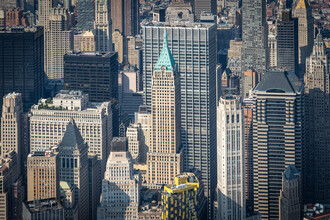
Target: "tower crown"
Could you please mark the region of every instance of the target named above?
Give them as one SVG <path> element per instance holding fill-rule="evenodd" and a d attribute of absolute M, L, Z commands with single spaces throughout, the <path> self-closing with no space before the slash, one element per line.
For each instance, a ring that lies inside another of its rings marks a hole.
<path fill-rule="evenodd" d="M 160 71 L 163 65 L 164 66 L 166 67 L 166 72 L 172 72 L 175 68 L 175 62 L 170 50 L 168 46 L 167 36 L 166 27 L 164 31 L 164 36 L 163 47 L 161 53 L 159 57 L 156 65 L 155 68 L 156 71 Z"/>

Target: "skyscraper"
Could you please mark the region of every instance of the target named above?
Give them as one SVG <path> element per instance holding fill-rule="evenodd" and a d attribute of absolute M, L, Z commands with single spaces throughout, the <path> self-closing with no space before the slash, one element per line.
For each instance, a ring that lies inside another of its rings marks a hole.
<path fill-rule="evenodd" d="M 263 219 L 279 219 L 279 204 L 278 200 L 281 188 L 282 174 L 288 165 L 295 165 L 298 171 L 302 171 L 303 129 L 303 110 L 304 106 L 303 97 L 303 90 L 304 86 L 292 72 L 276 71 L 268 71 L 264 76 L 261 81 L 252 92 L 253 110 L 253 157 L 254 211 L 261 213 Z"/>
<path fill-rule="evenodd" d="M 282 220 L 300 220 L 301 218 L 302 201 L 301 194 L 301 178 L 300 174 L 297 170 L 294 165 L 289 165 L 285 170 L 283 173 L 282 178 L 282 188 L 280 192 L 279 203 L 279 219 Z"/>
<path fill-rule="evenodd" d="M 218 210 L 217 215 L 219 220 L 241 220 L 245 219 L 245 175 L 244 165 L 245 167 L 244 158 L 245 157 L 244 150 L 244 122 L 242 105 L 240 96 L 227 95 L 220 98 L 217 110 L 217 160 L 218 164 L 217 166 L 218 178 L 217 182 Z"/>
<path fill-rule="evenodd" d="M 152 72 L 158 60 L 162 47 L 163 36 L 165 28 L 168 34 L 168 45 L 171 50 L 174 60 L 178 67 L 178 75 L 180 76 L 181 106 L 181 143 L 183 147 L 185 156 L 184 166 L 186 170 L 190 167 L 194 167 L 202 172 L 202 178 L 205 188 L 205 194 L 208 198 L 209 206 L 209 211 L 211 211 L 211 197 L 216 185 L 216 178 L 210 179 L 215 176 L 216 164 L 216 120 L 209 120 L 216 117 L 216 26 L 212 24 L 188 23 L 174 25 L 169 23 L 154 23 L 152 24 L 146 24 L 143 28 L 143 41 L 144 53 L 143 65 L 144 81 L 144 100 L 146 105 L 151 106 L 151 90 Z"/>
<path fill-rule="evenodd" d="M 53 8 L 48 18 L 48 26 L 45 30 L 45 71 L 49 79 L 63 79 L 64 73 L 64 67 L 63 56 L 69 51 L 73 49 L 73 34 L 71 30 L 69 30 L 69 22 L 68 24 L 69 19 L 67 10 L 63 8 Z"/>
<path fill-rule="evenodd" d="M 94 24 L 93 24 L 95 16 L 95 4 L 93 0 L 79 0 L 77 6 L 77 11 L 78 15 L 77 22 L 77 26 L 79 29 L 80 30 L 92 30 Z"/>
<path fill-rule="evenodd" d="M 117 53 L 111 52 L 104 53 L 100 54 L 96 53 L 86 52 L 78 53 L 80 52 L 74 52 L 72 53 L 67 53 L 64 57 L 64 88 L 68 90 L 78 90 L 82 91 L 88 95 L 90 101 L 95 102 L 102 102 L 109 101 L 114 98 L 118 99 L 118 68 Z"/>
<path fill-rule="evenodd" d="M 22 94 L 23 105 L 24 111 L 28 111 L 32 104 L 37 103 L 44 93 L 44 82 L 45 78 L 44 69 L 44 42 L 43 27 L 8 27 L 5 29 L 0 31 L 0 106 L 2 106 L 2 97 L 6 94 L 14 91 Z"/>
<path fill-rule="evenodd" d="M 23 149 L 23 129 L 22 125 L 23 121 L 23 110 L 22 95 L 19 93 L 10 93 L 3 97 L 2 113 L 1 122 L 1 156 L 5 156 L 12 151 L 15 151 L 17 155 L 17 164 L 18 170 L 16 171 L 20 174 L 22 170 L 23 166 L 23 161 L 25 153 Z"/>
<path fill-rule="evenodd" d="M 95 0 L 95 13 L 94 30 L 95 28 L 96 51 L 104 52 L 108 52 L 113 50 L 112 45 L 112 26 L 111 15 L 110 0 Z"/>
<path fill-rule="evenodd" d="M 140 198 L 140 186 L 141 182 L 139 174 L 134 173 L 132 160 L 127 150 L 127 142 L 126 138 L 115 137 L 114 140 L 118 144 L 117 148 L 113 149 L 107 161 L 107 167 L 104 178 L 102 182 L 102 195 L 100 203 L 97 209 L 97 219 L 109 219 L 113 218 L 122 219 L 131 219 L 133 220 L 138 219 L 138 213 Z"/>
<path fill-rule="evenodd" d="M 289 71 L 290 70 L 297 74 L 298 72 L 298 18 L 292 18 L 291 10 L 287 9 L 287 10 L 282 11 L 281 19 L 277 20 L 277 67 L 284 68 Z"/>
<path fill-rule="evenodd" d="M 43 151 L 37 151 L 29 155 L 27 159 L 27 201 L 31 201 L 38 200 L 55 198 L 58 199 L 60 198 L 60 187 L 59 182 L 60 178 L 59 174 L 60 158 L 47 149 Z"/>
<path fill-rule="evenodd" d="M 95 36 L 93 32 L 88 30 L 75 34 L 74 37 L 74 51 L 89 52 L 95 52 Z"/>
<path fill-rule="evenodd" d="M 242 0 L 242 39 L 243 43 L 242 48 L 242 73 L 248 69 L 254 69 L 257 73 L 261 75 L 265 74 L 269 64 L 268 59 L 268 29 L 266 21 L 266 1 L 262 0 Z"/>
<path fill-rule="evenodd" d="M 110 142 L 112 138 L 112 113 L 109 102 L 97 103 L 91 103 L 88 99 L 88 95 L 83 93 L 80 91 L 71 91 L 63 90 L 52 99 L 48 101 L 44 99 L 40 101 L 39 105 L 32 105 L 30 117 L 30 151 L 33 152 L 41 148 L 48 149 L 58 144 L 61 140 L 66 130 L 66 126 L 72 117 L 74 119 L 84 139 L 89 144 L 89 152 L 95 153 L 102 162 L 101 167 L 103 173 L 105 169 L 106 159 L 108 156 L 110 149 Z"/>
<path fill-rule="evenodd" d="M 71 119 L 69 123 L 66 127 L 66 130 L 61 142 L 57 146 L 53 148 L 53 152 L 58 153 L 58 157 L 60 158 L 60 170 L 59 172 L 61 181 L 65 181 L 74 186 L 75 197 L 75 201 L 78 205 L 79 209 L 78 213 L 80 219 L 89 219 L 89 188 L 88 165 L 88 145 L 84 141 L 73 119 Z"/>
<path fill-rule="evenodd" d="M 299 0 L 298 4 L 296 6 L 293 11 L 293 13 L 294 17 L 298 18 L 298 36 L 299 56 L 299 60 L 300 68 L 305 68 L 305 63 L 306 59 L 310 54 L 312 52 L 314 35 L 314 20 L 312 14 L 312 10 L 307 0 Z"/>
<path fill-rule="evenodd" d="M 44 28 L 44 30 L 46 30 L 48 26 L 48 22 L 49 16 L 51 12 L 51 9 L 57 5 L 57 0 L 39 0 L 38 3 L 38 26 L 43 26 Z"/>
<path fill-rule="evenodd" d="M 147 163 L 148 167 L 147 172 L 147 183 L 154 187 L 172 183 L 176 175 L 182 171 L 183 166 L 180 136 L 180 92 L 179 77 L 175 62 L 168 46 L 166 31 L 164 31 L 163 47 L 157 63 L 154 69 L 154 73 L 152 79 L 151 96 L 151 135 L 149 151 L 147 154 Z"/>
<path fill-rule="evenodd" d="M 329 74 L 330 67 L 329 56 L 328 56 L 322 35 L 319 33 L 315 40 L 312 54 L 306 61 L 306 73 L 304 77 L 305 87 L 305 113 L 306 147 L 306 152 L 304 160 L 306 173 L 303 173 L 304 183 L 304 198 L 306 199 L 305 203 L 328 202 L 330 198 L 330 161 L 327 156 L 330 152 L 328 143 L 330 143 L 330 72 Z"/>
<path fill-rule="evenodd" d="M 139 1 L 137 0 L 117 0 L 115 1 L 111 1 L 111 15 L 113 30 L 118 29 L 120 33 L 121 33 L 125 36 L 134 36 L 138 34 L 139 20 Z"/>
<path fill-rule="evenodd" d="M 217 0 L 193 0 L 193 5 L 195 17 L 198 20 L 200 20 L 200 16 L 202 12 L 210 12 L 214 15 L 216 15 L 217 11 Z"/>

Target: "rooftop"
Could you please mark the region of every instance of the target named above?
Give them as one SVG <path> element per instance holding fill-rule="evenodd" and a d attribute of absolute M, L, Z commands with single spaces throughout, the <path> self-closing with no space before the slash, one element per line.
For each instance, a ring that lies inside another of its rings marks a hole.
<path fill-rule="evenodd" d="M 25 202 L 25 203 L 27 207 L 31 213 L 37 212 L 41 212 L 45 211 L 50 210 L 62 209 L 63 207 L 57 199 L 53 198 L 49 199 L 45 199 L 34 201 Z"/>
<path fill-rule="evenodd" d="M 60 181 L 60 187 L 64 190 L 70 190 L 71 188 L 68 182 L 64 181 Z"/>
<path fill-rule="evenodd" d="M 141 26 L 149 26 L 166 27 L 178 27 L 195 28 L 209 28 L 215 25 L 216 24 L 210 23 L 200 23 L 196 22 L 194 23 L 182 21 L 172 22 L 151 22 L 149 21 L 145 23 Z"/>
<path fill-rule="evenodd" d="M 54 99 L 81 99 L 86 95 L 83 92 L 78 90 L 79 91 L 69 90 L 61 90 L 55 97 Z"/>
<path fill-rule="evenodd" d="M 300 174 L 297 170 L 295 166 L 291 165 L 290 165 L 285 169 L 284 173 L 284 177 L 287 181 L 291 180 L 296 179 L 299 174 L 300 176 Z"/>
<path fill-rule="evenodd" d="M 57 156 L 50 151 L 51 150 L 43 149 L 38 149 L 38 151 L 36 151 L 33 153 L 28 155 L 28 157 L 38 157 L 42 156 L 49 157 L 53 157 Z"/>
<path fill-rule="evenodd" d="M 254 91 L 264 92 L 269 93 L 296 93 L 301 92 L 303 88 L 303 84 L 294 73 L 281 70 L 271 70 L 266 73 L 260 82 L 255 88 Z"/>
<path fill-rule="evenodd" d="M 9 93 L 4 97 L 7 98 L 16 98 L 16 96 L 21 96 L 21 93 L 11 92 L 13 93 Z"/>
<path fill-rule="evenodd" d="M 74 51 L 70 51 L 65 55 L 76 56 L 85 56 L 102 57 L 110 57 L 116 53 L 117 52 L 88 52 Z"/>

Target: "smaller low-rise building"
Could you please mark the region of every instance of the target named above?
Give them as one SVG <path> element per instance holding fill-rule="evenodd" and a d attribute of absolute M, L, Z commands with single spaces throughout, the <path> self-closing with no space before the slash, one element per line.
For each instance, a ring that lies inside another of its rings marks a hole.
<path fill-rule="evenodd" d="M 49 219 L 64 220 L 64 209 L 60 202 L 56 199 L 52 198 L 51 199 L 35 200 L 36 201 L 24 202 L 23 205 L 23 209 L 22 216 L 23 220 L 44 220 Z"/>

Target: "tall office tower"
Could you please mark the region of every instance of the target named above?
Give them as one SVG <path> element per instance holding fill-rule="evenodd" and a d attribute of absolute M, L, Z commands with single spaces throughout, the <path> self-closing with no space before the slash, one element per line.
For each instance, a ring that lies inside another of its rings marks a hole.
<path fill-rule="evenodd" d="M 71 52 L 64 55 L 64 88 L 70 90 L 80 90 L 87 94 L 88 94 L 89 100 L 93 102 L 102 102 L 109 101 L 114 98 L 118 99 L 118 68 L 117 53 L 112 52 L 102 53 L 102 54 L 86 52 L 79 53 L 75 52 L 71 53 Z"/>
<path fill-rule="evenodd" d="M 79 0 L 77 6 L 77 11 L 78 15 L 77 22 L 77 28 L 80 30 L 92 30 L 94 26 L 93 21 L 94 23 L 95 13 L 95 4 L 93 0 Z"/>
<path fill-rule="evenodd" d="M 299 0 L 298 4 L 296 6 L 293 11 L 293 13 L 294 17 L 298 18 L 298 33 L 299 59 L 299 63 L 301 66 L 300 68 L 304 69 L 305 67 L 305 63 L 307 56 L 308 58 L 311 52 L 312 52 L 314 36 L 314 20 L 312 14 L 312 10 L 307 0 Z"/>
<path fill-rule="evenodd" d="M 269 64 L 268 59 L 268 30 L 266 19 L 266 1 L 260 0 L 242 0 L 242 39 L 243 43 L 242 48 L 242 73 L 248 69 L 254 69 L 258 74 L 263 75 L 265 74 Z"/>
<path fill-rule="evenodd" d="M 75 120 L 84 139 L 89 144 L 89 152 L 95 153 L 102 162 L 101 169 L 104 173 L 106 161 L 110 150 L 110 142 L 112 138 L 112 114 L 109 102 L 99 103 L 92 103 L 88 101 L 88 96 L 80 91 L 69 91 L 63 90 L 52 99 L 48 101 L 44 99 L 40 101 L 39 105 L 32 106 L 30 113 L 30 152 L 34 152 L 40 148 L 48 149 L 58 144 L 61 140 L 65 132 L 67 125 L 71 118 Z"/>
<path fill-rule="evenodd" d="M 277 32 L 277 67 L 287 69 L 285 70 L 290 70 L 297 74 L 298 72 L 298 18 L 292 18 L 291 12 L 290 8 L 282 11 L 281 19 L 277 20 L 277 28 L 276 26 Z"/>
<path fill-rule="evenodd" d="M 221 219 L 228 220 L 245 219 L 245 167 L 244 138 L 244 122 L 242 105 L 240 96 L 227 95 L 220 98 L 217 110 L 217 159 L 218 163 L 217 168 L 218 175 L 217 176 L 217 189 L 218 203 L 219 205 L 217 215 L 219 220 Z"/>
<path fill-rule="evenodd" d="M 31 106 L 37 102 L 43 96 L 44 88 L 44 81 L 45 77 L 44 70 L 44 46 L 43 27 L 8 27 L 5 29 L 0 31 L 0 97 L 0 107 L 3 101 L 2 97 L 6 94 L 13 91 L 22 93 L 24 111 L 28 111 Z"/>
<path fill-rule="evenodd" d="M 297 170 L 294 165 L 289 165 L 285 170 L 283 173 L 282 178 L 282 188 L 280 192 L 279 203 L 279 220 L 300 220 L 301 218 L 302 201 L 301 194 L 301 178 L 300 174 Z"/>
<path fill-rule="evenodd" d="M 93 153 L 88 153 L 88 162 L 89 190 L 89 219 L 97 219 L 97 206 L 99 202 L 101 193 L 101 184 L 103 175 L 100 171 L 101 167 L 101 161 L 97 159 L 97 155 Z"/>
<path fill-rule="evenodd" d="M 175 62 L 168 46 L 166 31 L 164 31 L 163 47 L 157 63 L 154 69 L 154 73 L 152 78 L 151 95 L 151 115 L 152 119 L 151 130 L 151 139 L 149 151 L 147 154 L 147 163 L 148 167 L 147 172 L 147 182 L 152 186 L 160 186 L 163 184 L 168 184 L 173 183 L 175 176 L 181 172 L 183 168 L 183 162 L 180 138 L 180 84 L 180 80 Z"/>
<path fill-rule="evenodd" d="M 64 67 L 63 56 L 69 51 L 73 49 L 73 32 L 69 29 L 69 25 L 68 20 L 69 22 L 68 14 L 67 10 L 63 8 L 53 8 L 49 16 L 48 27 L 45 31 L 45 71 L 49 79 L 63 79 L 64 71 Z"/>
<path fill-rule="evenodd" d="M 304 84 L 298 80 L 295 74 L 284 71 L 268 71 L 261 81 L 253 91 L 252 95 L 253 109 L 253 157 L 254 211 L 261 213 L 263 219 L 279 219 L 279 206 L 278 199 L 280 194 L 282 173 L 288 165 L 295 165 L 298 171 L 302 170 L 303 127 L 303 110 L 304 106 L 303 95 Z"/>
<path fill-rule="evenodd" d="M 146 163 L 147 157 L 147 153 L 149 149 L 150 145 L 151 131 L 151 127 L 152 119 L 150 111 L 148 111 L 147 106 L 140 106 L 139 111 L 135 113 L 135 123 L 139 123 L 141 126 L 142 133 L 142 137 L 143 145 L 142 143 L 143 149 L 141 150 L 140 157 L 140 162 L 142 163 Z"/>
<path fill-rule="evenodd" d="M 216 175 L 216 121 L 211 119 L 216 118 L 216 56 L 216 26 L 212 24 L 195 24 L 175 25 L 167 23 L 154 23 L 143 27 L 144 52 L 143 67 L 145 104 L 151 107 L 151 89 L 152 71 L 156 64 L 162 47 L 162 36 L 166 27 L 168 34 L 168 42 L 174 59 L 178 67 L 180 79 L 181 95 L 181 143 L 184 149 L 185 160 L 184 162 L 185 168 L 194 167 L 202 172 L 202 181 L 205 185 L 206 194 L 210 208 L 213 201 L 211 197 L 216 185 L 216 181 L 215 177 L 211 182 L 211 177 Z"/>
<path fill-rule="evenodd" d="M 118 53 L 118 61 L 119 63 L 123 63 L 124 59 L 124 50 L 125 38 L 121 32 L 117 29 L 115 29 L 112 34 L 112 39 L 114 47 L 114 51 Z"/>
<path fill-rule="evenodd" d="M 268 40 L 269 54 L 269 67 L 276 67 L 277 65 L 277 35 L 276 26 L 272 25 L 271 27 L 269 26 Z"/>
<path fill-rule="evenodd" d="M 197 220 L 199 216 L 199 195 L 198 197 L 200 184 L 198 179 L 194 173 L 183 173 L 176 176 L 175 179 L 174 184 L 168 185 L 165 186 L 161 198 L 162 215 L 162 219 L 166 220 L 177 219 L 193 219 Z M 205 216 L 202 217 L 205 218 Z"/>
<path fill-rule="evenodd" d="M 134 172 L 132 160 L 127 150 L 127 138 L 114 137 L 113 143 L 116 142 L 117 148 L 113 149 L 111 152 L 107 162 L 107 167 L 104 178 L 102 182 L 102 194 L 100 203 L 97 209 L 97 219 L 109 219 L 114 218 L 113 216 L 118 219 L 132 219 L 130 220 L 138 219 L 138 212 L 140 200 L 140 188 L 141 183 L 140 174 Z"/>
<path fill-rule="evenodd" d="M 93 32 L 88 30 L 74 35 L 74 51 L 89 52 L 95 52 L 95 36 Z"/>
<path fill-rule="evenodd" d="M 113 30 L 118 29 L 120 33 L 121 33 L 125 36 L 134 36 L 138 34 L 139 28 L 139 1 L 137 0 L 117 0 L 115 1 L 111 1 L 111 15 Z"/>
<path fill-rule="evenodd" d="M 131 36 L 127 36 L 129 37 L 126 37 L 127 47 L 127 60 L 130 65 L 135 67 L 142 71 L 142 49 L 137 46 L 137 41 L 136 37 Z M 142 89 L 142 86 L 141 87 Z"/>
<path fill-rule="evenodd" d="M 56 7 L 58 1 L 56 0 L 39 0 L 38 3 L 38 26 L 43 26 L 46 31 L 48 27 L 48 23 L 49 17 L 51 13 L 51 9 L 54 7 Z"/>
<path fill-rule="evenodd" d="M 71 118 L 69 123 L 66 127 L 66 130 L 62 139 L 60 143 L 55 147 L 52 150 L 57 153 L 60 159 L 60 170 L 59 172 L 61 181 L 65 181 L 74 186 L 75 190 L 75 201 L 78 205 L 79 209 L 78 214 L 80 219 L 89 219 L 89 188 L 88 165 L 88 145 L 84 141 L 80 133 L 74 120 Z"/>
<path fill-rule="evenodd" d="M 17 9 L 19 8 L 13 8 L 15 9 L 10 9 L 6 10 L 6 14 L 5 18 L 6 22 L 6 26 L 17 26 L 21 25 L 25 26 L 29 26 L 29 22 L 28 22 L 27 18 L 23 17 L 23 10 Z"/>
<path fill-rule="evenodd" d="M 203 12 L 210 12 L 214 15 L 216 15 L 217 11 L 217 0 L 193 0 L 193 5 L 195 17 L 195 19 L 200 20 L 200 16 L 202 13 Z"/>
<path fill-rule="evenodd" d="M 243 98 L 248 98 L 251 90 L 255 88 L 259 82 L 259 78 L 260 78 L 257 72 L 254 71 L 250 69 L 244 72 L 244 81 L 243 94 Z"/>
<path fill-rule="evenodd" d="M 128 128 L 127 126 L 126 136 L 128 140 L 128 150 L 132 156 L 133 162 L 138 163 L 140 162 L 140 155 L 142 152 L 143 148 L 142 133 L 141 124 L 137 123 L 133 123 L 135 124 L 130 124 Z"/>
<path fill-rule="evenodd" d="M 249 102 L 250 100 L 245 99 L 243 103 L 244 125 L 244 129 L 245 161 L 245 190 L 246 210 L 247 215 L 253 211 L 253 110 L 252 103 Z"/>
<path fill-rule="evenodd" d="M 330 105 L 330 81 L 330 62 L 322 36 L 319 32 L 314 43 L 313 51 L 310 57 L 306 61 L 306 73 L 304 77 L 305 87 L 305 126 L 306 134 L 305 138 L 306 142 L 306 159 L 304 157 L 306 173 L 303 173 L 304 189 L 304 203 L 315 203 L 319 202 L 323 203 L 330 200 L 330 188 L 329 184 L 330 178 L 330 162 L 328 157 L 329 153 L 328 143 L 330 143 Z"/>
<path fill-rule="evenodd" d="M 17 162 L 19 176 L 21 174 L 23 166 L 23 161 L 25 153 L 23 147 L 23 129 L 22 125 L 23 121 L 23 111 L 22 94 L 13 92 L 8 94 L 3 97 L 2 113 L 1 122 L 1 141 L 0 139 L 1 147 L 1 156 L 5 156 L 12 151 L 15 151 L 17 155 Z"/>
<path fill-rule="evenodd" d="M 95 35 L 95 43 L 96 51 L 102 52 L 106 52 L 113 51 L 112 44 L 112 26 L 111 15 L 110 0 L 95 0 L 95 19 L 94 23 Z"/>
<path fill-rule="evenodd" d="M 60 158 L 55 154 L 48 150 L 42 151 L 36 151 L 28 156 L 27 161 L 27 201 L 31 201 L 38 200 L 54 198 L 59 199 L 60 188 L 59 183 L 60 178 L 59 174 Z"/>

